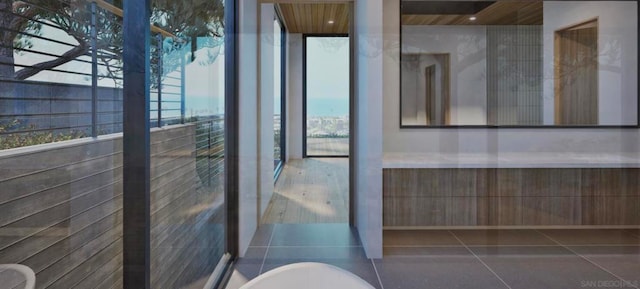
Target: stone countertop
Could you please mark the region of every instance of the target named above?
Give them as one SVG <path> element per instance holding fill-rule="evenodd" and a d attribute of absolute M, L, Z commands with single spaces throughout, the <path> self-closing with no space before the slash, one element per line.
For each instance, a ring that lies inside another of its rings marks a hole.
<path fill-rule="evenodd" d="M 383 159 L 383 168 L 640 168 L 640 153 L 554 153 L 532 152 L 530 153 L 385 153 Z"/>

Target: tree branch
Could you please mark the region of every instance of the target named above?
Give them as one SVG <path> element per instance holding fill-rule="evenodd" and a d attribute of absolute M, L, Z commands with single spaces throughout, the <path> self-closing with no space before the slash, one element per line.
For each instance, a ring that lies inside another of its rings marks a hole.
<path fill-rule="evenodd" d="M 27 6 L 27 5 L 28 4 L 23 1 L 15 1 L 14 3 L 13 1 L 12 7 L 13 11 L 17 11 L 20 8 Z"/>
<path fill-rule="evenodd" d="M 22 31 L 27 22 L 37 14 L 37 10 L 27 5 L 22 2 L 14 2 L 11 11 L 7 10 L 2 11 L 6 14 L 2 16 L 6 19 L 3 26 L 9 28 L 2 33 L 2 44 L 6 46 L 13 46 L 13 42 L 17 35 L 18 31 Z M 28 7 L 20 14 L 22 17 L 11 14 L 14 13 L 19 13 L 18 9 L 24 7 Z"/>
<path fill-rule="evenodd" d="M 15 79 L 24 80 L 30 77 L 35 75 L 41 71 L 53 68 L 69 62 L 86 53 L 89 51 L 90 47 L 83 42 L 80 42 L 80 44 L 65 53 L 59 57 L 53 60 L 39 63 L 32 66 L 24 68 L 16 72 Z"/>
<path fill-rule="evenodd" d="M 14 9 L 14 13 L 21 15 L 22 17 L 17 16 L 13 16 L 13 19 L 10 24 L 10 27 L 15 30 L 20 30 L 22 29 L 18 29 L 23 26 L 28 21 L 34 17 L 37 13 L 37 9 L 35 9 L 32 7 L 28 7 L 21 13 Z"/>

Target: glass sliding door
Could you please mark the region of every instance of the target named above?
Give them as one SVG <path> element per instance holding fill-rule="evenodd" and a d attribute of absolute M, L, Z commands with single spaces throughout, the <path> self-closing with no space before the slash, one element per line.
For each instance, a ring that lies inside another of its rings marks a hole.
<path fill-rule="evenodd" d="M 151 121 L 150 138 L 150 280 L 151 288 L 203 288 L 226 253 L 226 212 L 225 177 L 227 169 L 225 165 L 226 148 L 225 81 L 227 76 L 225 68 L 225 4 L 231 1 L 179 1 L 151 0 L 150 81 L 150 117 Z"/>
<path fill-rule="evenodd" d="M 286 115 L 286 91 L 285 87 L 286 43 L 286 31 L 276 10 L 274 18 L 274 28 L 273 39 L 274 49 L 273 58 L 274 60 L 273 65 L 274 69 L 273 73 L 274 79 L 273 93 L 274 105 L 274 162 L 275 176 L 277 177 L 283 166 L 286 158 L 285 143 L 286 145 L 286 131 L 285 127 Z"/>
<path fill-rule="evenodd" d="M 350 56 L 349 37 L 341 35 L 337 36 L 317 36 L 305 35 L 304 40 L 304 121 L 304 156 L 309 157 L 345 157 L 349 155 L 349 112 L 350 90 Z"/>
<path fill-rule="evenodd" d="M 230 180 L 237 175 L 228 156 L 236 145 L 230 128 L 228 99 L 232 99 L 234 71 L 224 47 L 236 47 L 226 36 L 228 31 L 234 31 L 234 1 L 221 0 L 197 2 L 158 0 L 121 1 L 8 1 L 0 0 L 0 168 L 0 264 L 22 264 L 34 270 L 38 288 L 106 288 L 121 289 L 178 288 L 210 288 L 217 280 L 214 273 L 234 251 L 234 219 L 228 218 L 227 209 L 236 200 L 227 197 L 226 187 L 235 184 Z M 22 288 L 20 282 L 6 282 L 7 272 L 0 272 L 1 288 Z"/>
<path fill-rule="evenodd" d="M 0 1 L 0 136 L 0 264 L 23 264 L 35 272 L 37 288 L 122 288 L 123 230 L 123 150 L 122 127 L 123 97 L 122 74 L 122 18 L 117 14 L 123 10 L 121 6 L 104 5 L 103 1 Z M 0 288 L 23 288 L 22 278 L 12 278 L 10 271 L 0 270 Z"/>

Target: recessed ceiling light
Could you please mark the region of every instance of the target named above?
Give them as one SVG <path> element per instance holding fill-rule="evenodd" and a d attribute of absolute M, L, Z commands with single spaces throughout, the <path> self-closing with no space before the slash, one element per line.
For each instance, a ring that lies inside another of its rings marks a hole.
<path fill-rule="evenodd" d="M 334 24 L 334 20 L 330 20 L 329 19 L 328 24 Z"/>
<path fill-rule="evenodd" d="M 475 21 L 477 18 L 474 16 L 470 16 L 472 17 L 469 17 L 470 22 L 471 21 Z"/>

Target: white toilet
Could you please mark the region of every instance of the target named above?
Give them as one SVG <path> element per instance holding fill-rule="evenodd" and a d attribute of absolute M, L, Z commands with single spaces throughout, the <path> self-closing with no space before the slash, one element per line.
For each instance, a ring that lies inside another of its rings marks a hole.
<path fill-rule="evenodd" d="M 267 272 L 255 278 L 239 289 L 297 289 L 301 288 L 308 289 L 336 289 L 340 288 L 359 289 L 370 289 L 375 288 L 368 283 L 352 273 L 337 267 L 327 264 L 306 262 L 308 263 L 297 263 L 283 266 Z"/>

